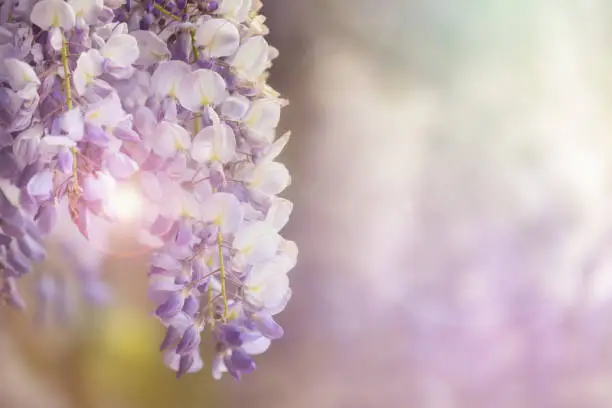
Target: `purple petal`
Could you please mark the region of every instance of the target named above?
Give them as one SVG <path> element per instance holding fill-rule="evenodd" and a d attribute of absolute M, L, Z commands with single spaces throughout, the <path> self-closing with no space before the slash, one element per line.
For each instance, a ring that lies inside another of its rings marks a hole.
<path fill-rule="evenodd" d="M 190 244 L 193 238 L 192 229 L 190 225 L 183 221 L 184 222 L 179 222 L 178 229 L 176 236 L 175 244 L 180 246 L 184 246 Z"/>
<path fill-rule="evenodd" d="M 15 185 L 19 188 L 25 188 L 28 183 L 34 175 L 38 173 L 40 169 L 40 162 L 35 162 L 29 164 L 25 166 L 21 173 L 17 178 Z"/>
<path fill-rule="evenodd" d="M 165 170 L 171 178 L 178 178 L 182 176 L 187 168 L 187 156 L 183 153 L 178 153 L 166 164 Z"/>
<path fill-rule="evenodd" d="M 141 169 L 147 171 L 153 171 L 157 170 L 161 168 L 165 162 L 165 159 L 162 158 L 152 153 L 147 157 L 147 159 L 141 164 Z"/>
<path fill-rule="evenodd" d="M 141 140 L 139 134 L 134 131 L 130 129 L 126 129 L 121 127 L 116 127 L 113 132 L 114 136 L 121 140 L 126 141 L 136 142 Z"/>
<path fill-rule="evenodd" d="M 175 292 L 170 294 L 165 302 L 156 309 L 155 314 L 159 317 L 163 319 L 170 318 L 174 316 L 180 312 L 183 306 L 185 298 L 178 292 Z"/>
<path fill-rule="evenodd" d="M 271 316 L 263 314 L 257 314 L 253 316 L 253 321 L 255 326 L 260 333 L 264 336 L 272 340 L 281 338 L 283 336 L 284 332 L 282 328 Z"/>
<path fill-rule="evenodd" d="M 20 236 L 19 230 L 22 230 L 24 225 L 24 220 L 19 210 L 10 202 L 8 198 L 0 188 L 0 219 L 2 219 L 5 232 L 12 236 Z M 6 227 L 10 227 L 13 233 L 9 233 L 6 229 Z"/>
<path fill-rule="evenodd" d="M 190 325 L 192 326 L 188 327 L 177 346 L 176 351 L 177 353 L 182 355 L 189 354 L 196 350 L 200 343 L 201 339 L 200 332 L 194 325 Z"/>
<path fill-rule="evenodd" d="M 204 277 L 205 273 L 205 269 L 202 263 L 197 261 L 196 261 L 192 263 L 192 273 L 191 280 L 195 282 L 199 281 Z"/>
<path fill-rule="evenodd" d="M 236 327 L 232 325 L 227 324 L 220 326 L 220 330 L 217 334 L 217 338 L 218 336 L 220 342 L 226 344 L 231 347 L 240 347 L 243 343 L 243 337 L 241 331 Z"/>
<path fill-rule="evenodd" d="M 116 178 L 121 179 L 126 179 L 132 176 L 138 169 L 137 163 L 128 156 L 121 152 L 117 152 L 108 156 L 106 160 L 106 166 L 110 174 Z"/>
<path fill-rule="evenodd" d="M 151 265 L 159 267 L 168 271 L 177 271 L 181 270 L 182 266 L 180 262 L 166 253 L 162 252 L 159 252 L 152 255 Z"/>
<path fill-rule="evenodd" d="M 95 144 L 104 147 L 108 146 L 110 139 L 109 135 L 101 128 L 97 126 L 89 124 L 85 124 L 85 135 L 84 140 Z"/>
<path fill-rule="evenodd" d="M 161 236 L 169 232 L 173 225 L 173 221 L 169 219 L 162 216 L 159 216 L 150 228 L 150 233 L 157 236 Z"/>
<path fill-rule="evenodd" d="M 179 340 L 180 340 L 181 336 L 181 332 L 174 326 L 170 325 L 167 330 L 166 334 L 160 346 L 160 351 L 164 351 L 176 345 Z"/>
<path fill-rule="evenodd" d="M 21 253 L 31 260 L 35 262 L 39 262 L 45 259 L 47 253 L 41 243 L 32 238 L 29 234 L 25 234 L 23 237 L 17 240 L 17 244 Z"/>
<path fill-rule="evenodd" d="M 143 193 L 150 199 L 154 202 L 159 202 L 163 196 L 163 192 L 159 180 L 154 173 L 148 172 L 142 172 L 140 179 L 142 187 Z"/>
<path fill-rule="evenodd" d="M 224 362 L 229 372 L 236 380 L 240 380 L 241 374 L 247 374 L 253 372 L 256 368 L 255 362 L 253 360 L 250 356 L 240 349 L 233 349 L 230 355 L 224 358 Z"/>
<path fill-rule="evenodd" d="M 73 153 L 69 150 L 64 148 L 59 151 L 57 155 L 57 166 L 60 171 L 65 174 L 69 174 L 72 172 L 73 162 Z"/>
<path fill-rule="evenodd" d="M 0 247 L 8 247 L 12 240 L 12 238 L 4 234 L 0 233 Z"/>
<path fill-rule="evenodd" d="M 49 234 L 55 225 L 57 217 L 57 213 L 56 209 L 53 205 L 47 204 L 41 206 L 37 214 L 35 215 L 34 220 L 37 224 L 39 230 L 41 234 L 45 235 Z"/>
<path fill-rule="evenodd" d="M 187 355 L 183 355 L 180 357 L 178 370 L 176 376 L 177 379 L 181 377 L 183 375 L 188 372 L 188 371 L 194 363 L 195 360 L 193 355 L 189 354 Z"/>
<path fill-rule="evenodd" d="M 19 293 L 17 287 L 16 283 L 14 278 L 10 277 L 6 277 L 4 280 L 4 286 L 0 289 L 0 293 L 12 308 L 23 310 L 27 307 L 26 306 L 25 302 Z"/>
<path fill-rule="evenodd" d="M 9 180 L 13 180 L 19 173 L 19 167 L 16 160 L 15 156 L 6 149 L 2 149 L 0 152 L 0 178 Z"/>
<path fill-rule="evenodd" d="M 23 254 L 19 251 L 18 247 L 13 245 L 9 247 L 6 256 L 6 265 L 12 269 L 20 275 L 27 273 L 31 270 L 31 263 L 29 259 Z"/>
<path fill-rule="evenodd" d="M 188 296 L 185 300 L 182 310 L 183 312 L 189 316 L 193 317 L 198 312 L 200 304 L 199 300 L 196 297 L 192 296 Z"/>
<path fill-rule="evenodd" d="M 39 207 L 38 203 L 25 189 L 21 189 L 19 193 L 19 203 L 21 208 L 26 212 L 31 214 L 35 214 Z M 40 200 L 43 201 L 45 200 Z"/>

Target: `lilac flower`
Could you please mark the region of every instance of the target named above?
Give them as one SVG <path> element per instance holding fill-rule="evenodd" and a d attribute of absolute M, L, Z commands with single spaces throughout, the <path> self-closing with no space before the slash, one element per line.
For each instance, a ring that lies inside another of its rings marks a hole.
<path fill-rule="evenodd" d="M 287 168 L 276 159 L 288 141 L 288 134 L 275 140 L 282 107 L 286 104 L 266 83 L 267 70 L 278 52 L 265 41 L 266 28 L 258 12 L 261 4 L 250 0 L 194 1 L 35 0 L 32 4 L 4 2 L 0 10 L 0 180 L 7 185 L 0 188 L 0 294 L 7 304 L 20 308 L 25 306 L 17 290 L 17 279 L 31 270 L 34 264 L 45 258 L 43 237 L 51 232 L 58 216 L 57 205 L 65 205 L 76 228 L 87 239 L 92 216 L 118 222 L 113 200 L 120 182 L 133 182 L 142 200 L 142 215 L 137 225 L 139 236 L 156 250 L 151 257 L 148 292 L 157 317 L 167 330 L 161 346 L 166 364 L 180 376 L 200 370 L 204 364 L 199 351 L 202 336 L 210 329 L 216 342 L 212 370 L 215 377 L 226 371 L 237 379 L 256 368 L 252 356 L 263 352 L 284 333 L 272 316 L 283 310 L 291 296 L 288 273 L 296 263 L 297 246 L 278 234 L 289 219 L 293 204 L 277 196 L 292 182 Z M 68 316 L 75 309 L 67 290 L 69 279 L 76 279 L 85 300 L 100 305 L 112 297 L 95 269 L 75 263 L 74 277 L 63 272 L 38 278 L 37 313 L 44 314 L 50 306 Z"/>

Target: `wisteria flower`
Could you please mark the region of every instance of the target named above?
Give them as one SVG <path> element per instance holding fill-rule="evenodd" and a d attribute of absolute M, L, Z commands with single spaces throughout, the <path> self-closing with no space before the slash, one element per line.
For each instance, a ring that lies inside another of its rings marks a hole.
<path fill-rule="evenodd" d="M 287 103 L 266 83 L 267 71 L 278 52 L 264 38 L 267 32 L 260 2 L 248 0 L 199 1 L 34 0 L 2 3 L 0 14 L 0 219 L 0 298 L 13 308 L 26 308 L 17 283 L 45 258 L 44 237 L 52 232 L 63 207 L 79 234 L 88 239 L 93 217 L 121 223 L 116 199 L 124 186 L 131 185 L 140 205 L 134 225 L 143 241 L 151 246 L 148 293 L 157 319 L 167 330 L 160 347 L 165 364 L 179 377 L 203 369 L 206 359 L 215 379 L 227 372 L 237 379 L 257 368 L 253 357 L 266 351 L 284 332 L 273 316 L 284 309 L 291 296 L 288 272 L 297 264 L 297 245 L 279 235 L 294 208 L 291 202 L 277 196 L 292 182 L 287 168 L 277 159 L 289 139 L 288 133 L 276 139 L 281 110 Z M 45 272 L 36 277 L 36 315 L 42 323 L 51 308 L 68 318 L 76 309 L 67 295 L 69 279 L 77 280 L 84 300 L 100 305 L 112 298 L 95 267 L 76 266 L 71 276 L 69 271 Z M 212 336 L 216 347 L 203 358 L 201 350 L 203 336 Z"/>

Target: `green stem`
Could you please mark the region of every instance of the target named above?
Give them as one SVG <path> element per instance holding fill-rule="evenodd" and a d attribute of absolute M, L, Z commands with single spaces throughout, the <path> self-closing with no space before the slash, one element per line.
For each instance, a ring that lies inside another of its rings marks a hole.
<path fill-rule="evenodd" d="M 71 88 L 70 71 L 68 63 L 68 47 L 67 43 L 66 38 L 63 32 L 62 33 L 61 63 L 62 63 L 64 74 L 63 87 L 64 85 L 64 92 L 66 100 L 67 109 L 72 111 L 73 107 L 72 92 Z M 72 168 L 73 175 L 74 179 L 74 186 L 78 188 L 78 179 L 77 174 L 78 170 L 77 163 L 77 152 L 76 147 L 72 147 L 71 152 L 73 157 Z"/>
<path fill-rule="evenodd" d="M 195 114 L 194 115 L 194 137 L 200 132 L 201 128 L 201 114 L 197 113 Z"/>
<path fill-rule="evenodd" d="M 194 56 L 194 62 L 198 61 L 199 59 L 199 54 L 198 49 L 196 45 L 195 36 L 195 29 L 190 29 L 190 33 L 192 48 L 192 52 Z"/>
<path fill-rule="evenodd" d="M 63 80 L 65 98 L 68 110 L 72 110 L 73 106 L 71 87 L 70 80 L 70 73 L 68 63 L 68 48 L 65 36 L 62 32 L 62 34 L 61 62 L 63 67 L 64 73 L 64 82 Z"/>
<path fill-rule="evenodd" d="M 183 20 L 179 17 L 173 14 L 160 5 L 156 3 L 154 4 L 154 8 L 155 8 L 161 12 L 163 14 L 177 21 L 181 21 Z"/>

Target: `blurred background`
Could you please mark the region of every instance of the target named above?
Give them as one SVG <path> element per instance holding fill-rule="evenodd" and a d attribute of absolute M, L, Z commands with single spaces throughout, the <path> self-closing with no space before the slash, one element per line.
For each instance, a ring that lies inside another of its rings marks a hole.
<path fill-rule="evenodd" d="M 0 309 L 0 408 L 154 408 L 158 407 L 345 408 L 409 407 L 422 408 L 610 408 L 612 399 L 612 167 L 612 3 L 605 0 L 523 0 L 501 1 L 473 0 L 263 0 L 271 34 L 268 40 L 280 50 L 270 81 L 291 103 L 284 111 L 282 127 L 292 130 L 292 141 L 282 159 L 293 174 L 293 184 L 285 195 L 295 203 L 294 214 L 283 235 L 299 243 L 300 255 L 297 268 L 291 274 L 294 297 L 280 319 L 287 335 L 257 360 L 258 370 L 238 384 L 228 377 L 216 383 L 208 369 L 176 381 L 157 351 L 164 333 L 151 316 L 145 293 L 146 258 L 125 226 L 111 231 L 74 259 L 65 256 L 60 244 L 78 234 L 66 226 L 51 245 L 52 256 L 44 268 L 60 270 L 85 262 L 102 263 L 113 290 L 113 305 L 106 309 L 80 309 L 67 322 L 37 327 L 30 317 Z"/>

